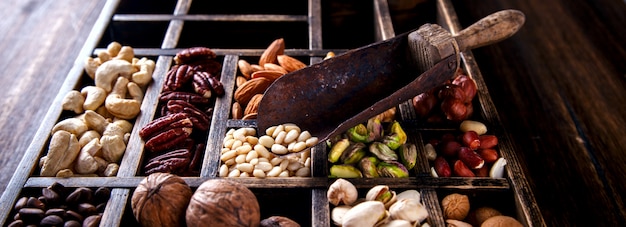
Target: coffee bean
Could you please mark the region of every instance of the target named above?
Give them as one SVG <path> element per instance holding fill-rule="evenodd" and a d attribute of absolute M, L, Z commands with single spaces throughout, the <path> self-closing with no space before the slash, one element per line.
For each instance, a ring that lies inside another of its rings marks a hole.
<path fill-rule="evenodd" d="M 97 211 L 97 210 L 95 206 L 89 203 L 82 203 L 77 206 L 77 211 L 84 216 L 88 216 L 96 213 Z"/>
<path fill-rule="evenodd" d="M 12 222 L 6 227 L 22 227 L 24 226 L 24 222 L 21 220 L 16 220 Z"/>
<path fill-rule="evenodd" d="M 104 203 L 108 201 L 110 197 L 110 189 L 105 187 L 99 187 L 94 193 L 94 203 Z"/>

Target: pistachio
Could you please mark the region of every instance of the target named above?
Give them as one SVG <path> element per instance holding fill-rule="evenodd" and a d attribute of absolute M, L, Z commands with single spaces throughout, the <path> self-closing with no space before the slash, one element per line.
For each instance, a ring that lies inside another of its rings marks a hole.
<path fill-rule="evenodd" d="M 327 193 L 327 197 L 330 203 L 336 206 L 341 204 L 350 205 L 356 201 L 358 196 L 358 192 L 355 186 L 350 182 L 344 179 L 339 178 L 329 186 Z"/>
<path fill-rule="evenodd" d="M 359 178 L 363 177 L 362 173 L 356 168 L 354 166 L 348 165 L 332 165 L 330 169 L 330 175 L 335 177 L 342 178 Z"/>
<path fill-rule="evenodd" d="M 375 157 L 367 157 L 363 158 L 359 161 L 358 166 L 362 173 L 364 177 L 369 178 L 374 178 L 379 177 L 378 171 L 376 165 L 378 164 L 379 160 Z"/>
<path fill-rule="evenodd" d="M 411 199 L 415 200 L 419 203 L 421 203 L 421 194 L 416 190 L 406 190 L 402 192 L 397 194 L 397 198 L 398 200 L 405 199 Z"/>
<path fill-rule="evenodd" d="M 417 158 L 417 150 L 415 145 L 411 143 L 406 143 L 401 145 L 398 149 L 398 155 L 402 164 L 409 170 L 413 169 L 416 164 Z"/>
<path fill-rule="evenodd" d="M 389 207 L 389 211 L 392 219 L 399 219 L 406 220 L 412 223 L 420 223 L 425 220 L 428 216 L 428 212 L 424 206 L 416 200 L 412 199 L 401 199 L 396 202 Z"/>
<path fill-rule="evenodd" d="M 359 124 L 349 129 L 346 132 L 346 133 L 350 139 L 354 142 L 366 143 L 370 142 L 368 136 L 369 136 L 367 127 L 363 124 Z"/>
<path fill-rule="evenodd" d="M 350 143 L 349 139 L 345 138 L 344 138 L 332 144 L 331 150 L 330 150 L 328 154 L 328 158 L 329 162 L 334 163 L 335 163 L 339 160 L 343 153 L 348 147 Z"/>
<path fill-rule="evenodd" d="M 367 152 L 364 148 L 367 146 L 363 143 L 359 142 L 358 143 L 354 143 L 349 146 L 343 153 L 340 158 L 342 163 L 345 164 L 354 164 L 360 161 L 367 153 Z"/>
<path fill-rule="evenodd" d="M 351 209 L 346 212 L 342 219 L 342 226 L 346 227 L 357 226 L 355 227 L 369 226 L 373 226 L 380 221 L 385 218 L 386 214 L 386 210 L 383 203 L 379 201 L 366 201 L 356 205 Z"/>
<path fill-rule="evenodd" d="M 343 205 L 342 206 L 338 206 L 332 209 L 331 214 L 331 219 L 335 225 L 340 226 L 342 225 L 342 221 L 344 216 L 352 207 L 353 206 Z"/>
<path fill-rule="evenodd" d="M 384 144 L 380 142 L 372 142 L 369 147 L 369 151 L 375 155 L 381 160 L 386 161 L 396 160 L 398 159 L 397 155 L 391 148 Z"/>
<path fill-rule="evenodd" d="M 382 176 L 387 177 L 395 177 L 399 178 L 404 177 L 409 177 L 409 173 L 407 169 L 400 163 L 396 161 L 383 161 L 385 162 L 380 162 L 377 166 L 378 173 Z"/>
<path fill-rule="evenodd" d="M 407 136 L 406 134 L 400 125 L 398 121 L 393 121 L 389 128 L 390 134 L 384 137 L 383 139 L 383 143 L 390 147 L 393 151 L 394 150 L 396 149 L 407 141 Z"/>

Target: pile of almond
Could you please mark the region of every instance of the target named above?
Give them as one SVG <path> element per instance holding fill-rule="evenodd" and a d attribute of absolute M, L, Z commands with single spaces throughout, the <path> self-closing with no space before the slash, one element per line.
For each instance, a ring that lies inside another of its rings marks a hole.
<path fill-rule="evenodd" d="M 286 74 L 306 67 L 307 65 L 295 58 L 284 54 L 285 46 L 284 39 L 280 38 L 273 41 L 264 51 L 260 57 L 258 64 L 252 64 L 242 58 L 238 62 L 239 74 L 236 78 L 236 84 L 237 88 L 234 94 L 235 101 L 232 106 L 232 119 L 256 119 L 259 102 L 262 100 L 263 94 L 273 81 Z"/>

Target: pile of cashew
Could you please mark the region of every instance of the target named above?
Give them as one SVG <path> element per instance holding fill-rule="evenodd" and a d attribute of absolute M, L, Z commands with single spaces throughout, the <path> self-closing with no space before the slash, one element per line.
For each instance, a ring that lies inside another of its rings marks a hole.
<path fill-rule="evenodd" d="M 85 63 L 85 71 L 94 81 L 94 85 L 86 86 L 79 90 L 71 90 L 65 97 L 62 103 L 62 110 L 75 112 L 76 116 L 59 121 L 53 128 L 47 155 L 40 158 L 41 176 L 67 177 L 72 176 L 115 176 L 119 167 L 119 163 L 124 154 L 133 125 L 131 121 L 139 114 L 146 86 L 152 81 L 152 76 L 155 66 L 155 61 L 145 58 L 137 59 L 131 47 L 112 42 L 108 45 L 107 50 L 97 54 L 96 58 L 88 57 Z"/>

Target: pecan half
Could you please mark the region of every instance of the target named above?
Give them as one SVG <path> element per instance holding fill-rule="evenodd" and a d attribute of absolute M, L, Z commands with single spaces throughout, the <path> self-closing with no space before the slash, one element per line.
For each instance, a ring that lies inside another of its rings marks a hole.
<path fill-rule="evenodd" d="M 145 143 L 145 147 L 154 152 L 158 152 L 166 150 L 175 147 L 186 140 L 192 132 L 192 127 L 180 127 L 178 128 L 172 128 L 162 132 L 151 138 Z"/>
<path fill-rule="evenodd" d="M 191 154 L 189 150 L 185 149 L 177 149 L 158 156 L 150 159 L 144 169 L 146 175 L 157 172 L 174 173 L 181 173 L 187 170 L 188 166 L 191 161 Z"/>
<path fill-rule="evenodd" d="M 160 97 L 158 101 L 165 102 L 166 102 L 170 100 L 181 100 L 185 101 L 194 105 L 205 105 L 209 103 L 210 101 L 209 99 L 205 98 L 200 95 L 194 93 L 188 92 L 177 91 L 173 91 L 171 92 L 163 92 Z"/>
<path fill-rule="evenodd" d="M 167 73 L 165 82 L 163 86 L 163 91 L 176 91 L 180 89 L 192 79 L 194 72 L 193 68 L 187 65 L 174 65 Z"/>
<path fill-rule="evenodd" d="M 168 129 L 176 127 L 193 127 L 192 121 L 188 117 L 190 116 L 187 114 L 182 112 L 178 113 L 166 115 L 159 118 L 155 119 L 142 128 L 139 133 L 140 137 L 145 140 L 152 137 L 157 134 L 162 132 Z"/>
<path fill-rule="evenodd" d="M 213 59 L 217 56 L 216 55 L 212 50 L 206 47 L 191 47 L 193 48 L 189 48 L 179 51 L 174 58 L 174 61 L 178 64 L 188 64 L 201 59 Z"/>
<path fill-rule="evenodd" d="M 175 114 L 184 113 L 188 115 L 194 127 L 202 131 L 207 131 L 210 125 L 211 118 L 202 111 L 196 107 L 186 102 L 179 100 L 170 100 L 167 103 L 168 114 L 169 113 Z"/>

